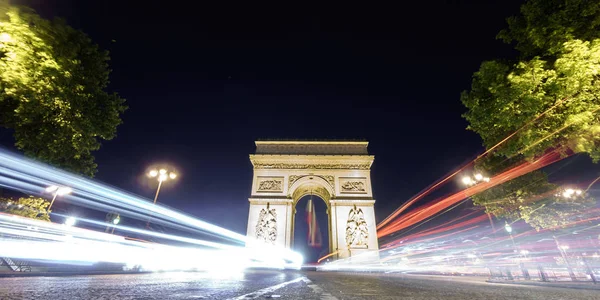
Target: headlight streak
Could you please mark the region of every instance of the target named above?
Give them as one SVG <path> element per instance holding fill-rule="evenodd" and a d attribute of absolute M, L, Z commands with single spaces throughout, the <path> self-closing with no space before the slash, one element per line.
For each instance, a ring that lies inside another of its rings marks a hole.
<path fill-rule="evenodd" d="M 123 215 L 143 219 L 151 216 L 154 223 L 189 231 L 198 232 L 237 242 L 239 246 L 206 241 L 142 230 L 130 227 L 116 226 L 119 230 L 139 233 L 159 238 L 216 248 L 212 250 L 155 245 L 153 249 L 166 249 L 163 253 L 171 253 L 170 258 L 165 260 L 172 261 L 180 258 L 190 261 L 196 259 L 189 255 L 173 254 L 178 251 L 189 254 L 210 251 L 212 259 L 204 261 L 203 265 L 219 264 L 221 268 L 225 267 L 226 261 L 244 261 L 238 265 L 282 268 L 287 267 L 298 269 L 302 263 L 302 256 L 291 250 L 265 244 L 237 233 L 192 217 L 161 205 L 156 205 L 148 200 L 114 188 L 107 187 L 88 179 L 73 175 L 21 157 L 0 149 L 0 186 L 21 191 L 28 194 L 43 196 L 46 188 L 52 185 L 68 186 L 74 190 L 72 194 L 63 196 L 63 201 L 105 211 L 118 211 Z M 0 214 L 0 232 L 11 235 L 21 235 L 36 241 L 16 241 L 4 239 L 0 240 L 0 256 L 45 259 L 60 258 L 65 257 L 54 253 L 74 240 L 82 244 L 81 238 L 71 239 L 79 234 L 82 229 L 10 216 Z M 115 236 L 102 233 L 94 233 L 98 240 L 94 240 L 94 249 L 104 247 L 106 243 L 115 243 Z M 82 261 L 100 261 L 105 260 L 128 263 L 127 259 L 107 256 L 90 257 L 80 256 L 73 256 Z M 120 250 L 132 253 L 141 247 L 146 251 L 142 243 L 131 245 L 129 241 L 118 240 Z M 56 247 L 52 255 L 44 256 L 45 251 L 25 251 L 26 245 L 31 249 L 41 249 L 38 247 Z M 115 225 L 96 221 L 78 218 L 78 221 L 104 226 L 115 227 Z M 92 231 L 87 230 L 84 236 L 89 240 Z M 23 252 L 19 257 L 18 245 L 23 245 Z M 83 251 L 85 246 L 78 244 L 76 248 Z M 141 253 L 130 257 L 144 257 L 145 254 Z M 60 243 L 53 246 L 47 243 Z M 89 253 L 95 253 L 91 247 Z M 24 224 L 26 228 L 18 228 Z M 135 248 L 121 248 L 126 246 Z M 117 255 L 118 251 L 112 253 Z"/>

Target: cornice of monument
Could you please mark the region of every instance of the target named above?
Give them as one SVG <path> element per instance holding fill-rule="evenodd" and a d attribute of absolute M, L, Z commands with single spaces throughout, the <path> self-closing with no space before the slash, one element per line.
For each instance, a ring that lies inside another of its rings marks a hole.
<path fill-rule="evenodd" d="M 293 155 L 271 154 L 251 154 L 250 159 L 255 169 L 335 169 L 348 169 L 369 170 L 374 160 L 374 155 Z"/>

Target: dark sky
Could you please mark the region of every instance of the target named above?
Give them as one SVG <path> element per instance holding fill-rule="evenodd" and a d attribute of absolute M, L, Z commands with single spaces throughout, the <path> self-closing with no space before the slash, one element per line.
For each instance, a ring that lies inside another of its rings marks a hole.
<path fill-rule="evenodd" d="M 106 141 L 96 155 L 99 168 L 97 180 L 152 198 L 154 191 L 143 176 L 147 166 L 155 162 L 170 162 L 182 173 L 177 182 L 164 185 L 159 202 L 245 234 L 252 172 L 248 155 L 254 151 L 254 141 L 259 138 L 322 139 L 365 139 L 370 142 L 369 151 L 376 156 L 372 171 L 377 218 L 381 220 L 415 193 L 480 152 L 482 148 L 479 136 L 464 129 L 467 125 L 460 115 L 464 112 L 458 94 L 470 86 L 471 76 L 482 60 L 514 56 L 511 47 L 495 39 L 497 32 L 505 27 L 505 18 L 518 12 L 520 1 L 422 1 L 408 5 L 403 1 L 389 7 L 363 2 L 358 5 L 347 3 L 331 7 L 309 5 L 305 2 L 281 6 L 258 6 L 254 0 L 244 6 L 229 1 L 222 7 L 198 5 L 203 1 L 21 0 L 46 17 L 62 17 L 72 26 L 85 32 L 103 48 L 111 51 L 111 89 L 127 99 L 128 108 L 115 140 Z"/>

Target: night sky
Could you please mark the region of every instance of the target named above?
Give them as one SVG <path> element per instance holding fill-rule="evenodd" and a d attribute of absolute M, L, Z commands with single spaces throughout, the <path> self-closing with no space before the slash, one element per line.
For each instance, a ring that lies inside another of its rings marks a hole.
<path fill-rule="evenodd" d="M 253 152 L 255 139 L 365 139 L 370 142 L 369 151 L 375 155 L 372 176 L 377 218 L 381 220 L 417 192 L 482 151 L 481 141 L 476 134 L 465 130 L 467 124 L 460 116 L 465 110 L 459 100 L 460 92 L 469 88 L 472 74 L 483 60 L 515 57 L 511 47 L 494 38 L 505 25 L 505 18 L 518 13 L 520 1 L 431 1 L 408 5 L 404 1 L 388 7 L 364 3 L 360 5 L 312 6 L 300 1 L 294 5 L 260 7 L 254 1 L 243 6 L 232 1 L 221 7 L 199 5 L 199 1 L 30 0 L 17 2 L 33 7 L 46 18 L 62 17 L 72 26 L 85 32 L 103 48 L 111 51 L 111 89 L 127 99 L 128 110 L 114 140 L 106 141 L 96 155 L 99 171 L 96 178 L 111 185 L 151 198 L 155 191 L 143 174 L 151 163 L 167 162 L 176 166 L 181 175 L 176 182 L 167 183 L 163 188 L 159 202 L 245 234 L 253 167 L 247 155 Z M 3 130 L 0 135 L 4 146 L 11 147 L 10 133 Z"/>

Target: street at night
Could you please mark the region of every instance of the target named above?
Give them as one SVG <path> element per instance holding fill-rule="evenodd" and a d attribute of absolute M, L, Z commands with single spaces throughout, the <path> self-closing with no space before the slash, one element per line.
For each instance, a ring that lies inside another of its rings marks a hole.
<path fill-rule="evenodd" d="M 54 299 L 58 300 L 77 299 L 269 299 L 312 299 L 316 300 L 353 299 L 486 299 L 548 299 L 596 299 L 600 289 L 559 288 L 498 283 L 488 283 L 480 277 L 455 277 L 385 274 L 304 272 L 294 271 L 247 271 L 242 273 L 225 275 L 188 272 L 160 273 L 132 275 L 99 275 L 85 276 L 0 278 L 0 299 Z"/>
<path fill-rule="evenodd" d="M 0 300 L 9 299 L 456 299 L 600 299 L 600 0 L 410 1 L 382 4 L 348 2 L 338 5 L 247 2 L 122 0 L 0 0 Z"/>

